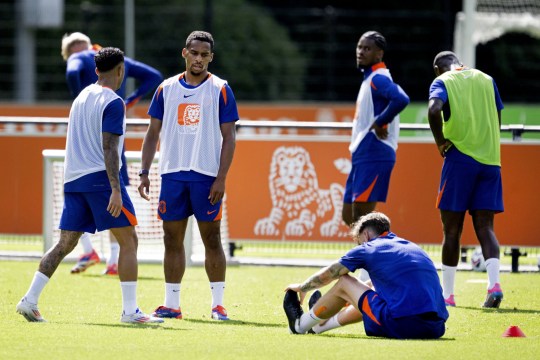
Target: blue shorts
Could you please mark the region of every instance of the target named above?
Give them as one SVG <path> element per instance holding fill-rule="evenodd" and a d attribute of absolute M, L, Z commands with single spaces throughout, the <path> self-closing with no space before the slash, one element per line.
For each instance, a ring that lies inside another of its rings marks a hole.
<path fill-rule="evenodd" d="M 385 202 L 388 192 L 390 178 L 395 162 L 391 161 L 383 162 L 362 162 L 357 164 L 353 164 L 352 168 L 346 183 L 344 198 L 344 203 L 365 202 Z"/>
<path fill-rule="evenodd" d="M 211 222 L 221 220 L 222 214 L 222 200 L 212 206 L 209 199 L 210 189 L 215 180 L 203 181 L 181 181 L 168 179 L 162 177 L 162 181 L 158 209 L 158 218 L 167 221 L 176 221 L 185 219 L 194 214 L 197 221 Z"/>
<path fill-rule="evenodd" d="M 83 192 L 64 192 L 64 206 L 61 217 L 59 228 L 63 230 L 76 231 L 92 233 L 109 229 L 137 225 L 137 221 L 134 207 L 124 186 L 122 185 L 121 190 L 123 206 L 121 214 L 116 218 L 111 215 L 107 210 L 110 198 L 111 191 Z"/>
<path fill-rule="evenodd" d="M 375 336 L 402 339 L 437 339 L 444 335 L 445 331 L 445 320 L 437 316 L 437 313 L 428 313 L 410 316 L 396 318 L 391 316 L 386 302 L 373 290 L 368 290 L 359 298 L 358 307 L 362 312 L 365 331 L 368 336 Z"/>
<path fill-rule="evenodd" d="M 502 192 L 502 187 L 501 170 L 499 166 L 493 165 L 486 165 L 478 162 L 471 157 L 462 153 L 454 146 L 447 153 L 444 162 L 437 200 L 437 208 L 442 210 L 459 212 L 479 210 L 489 210 L 497 212 L 504 211 Z"/>

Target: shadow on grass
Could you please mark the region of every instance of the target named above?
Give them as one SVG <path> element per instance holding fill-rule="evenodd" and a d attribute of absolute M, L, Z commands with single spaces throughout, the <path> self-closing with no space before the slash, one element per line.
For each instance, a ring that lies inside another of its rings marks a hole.
<path fill-rule="evenodd" d="M 79 276 L 83 277 L 87 277 L 105 279 L 110 279 L 118 281 L 119 280 L 118 276 L 109 275 L 93 274 L 80 274 Z M 164 281 L 164 277 L 152 277 L 138 276 L 137 280 L 154 281 Z"/>
<path fill-rule="evenodd" d="M 356 339 L 371 340 L 382 340 L 405 341 L 410 342 L 414 341 L 418 342 L 435 341 L 454 341 L 455 338 L 444 337 L 437 339 L 395 339 L 382 337 L 378 337 L 368 336 L 364 334 L 329 334 L 325 333 L 323 334 L 311 334 L 311 336 L 318 336 L 330 338 Z"/>
<path fill-rule="evenodd" d="M 515 308 L 511 309 L 503 308 L 504 309 L 498 308 L 488 308 L 474 307 L 460 306 L 455 307 L 458 309 L 475 310 L 483 313 L 490 314 L 499 314 L 497 313 L 504 314 L 513 313 L 536 314 L 540 313 L 540 310 L 524 309 L 519 309 Z"/>
<path fill-rule="evenodd" d="M 117 328 L 145 329 L 154 329 L 162 331 L 189 331 L 189 329 L 177 328 L 168 327 L 163 324 L 152 324 L 120 323 L 116 324 L 104 323 L 82 323 L 83 325 L 94 326 L 106 327 Z"/>
<path fill-rule="evenodd" d="M 207 323 L 228 325 L 243 326 L 268 327 L 282 327 L 286 328 L 286 325 L 280 324 L 266 323 L 254 322 L 238 320 L 218 321 L 210 319 L 206 320 L 207 319 L 196 319 L 190 318 L 192 319 L 183 319 L 182 321 L 197 323 Z"/>

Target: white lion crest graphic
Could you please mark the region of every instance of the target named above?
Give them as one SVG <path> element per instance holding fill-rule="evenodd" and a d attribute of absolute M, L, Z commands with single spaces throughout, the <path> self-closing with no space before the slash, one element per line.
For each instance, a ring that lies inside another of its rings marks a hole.
<path fill-rule="evenodd" d="M 326 219 L 330 211 L 331 218 L 320 225 L 319 230 L 319 235 L 324 238 L 333 237 L 347 237 L 348 228 L 342 221 L 341 217 L 344 188 L 339 183 L 332 183 L 329 189 L 319 189 L 317 175 L 309 154 L 304 148 L 296 146 L 292 147 L 281 146 L 275 150 L 270 167 L 269 185 L 272 201 L 272 209 L 269 216 L 257 221 L 254 229 L 255 235 L 277 236 L 281 235 L 290 236 L 312 236 L 318 220 Z"/>

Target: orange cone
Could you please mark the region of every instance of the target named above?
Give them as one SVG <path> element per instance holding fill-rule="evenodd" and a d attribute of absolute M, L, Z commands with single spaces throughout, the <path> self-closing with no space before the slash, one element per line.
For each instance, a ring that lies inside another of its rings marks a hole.
<path fill-rule="evenodd" d="M 503 334 L 502 336 L 505 337 L 526 337 L 522 330 L 517 326 L 510 326 Z"/>

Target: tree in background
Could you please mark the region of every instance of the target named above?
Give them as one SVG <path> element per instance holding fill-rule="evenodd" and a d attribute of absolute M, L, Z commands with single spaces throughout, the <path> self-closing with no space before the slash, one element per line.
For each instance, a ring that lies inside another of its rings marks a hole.
<path fill-rule="evenodd" d="M 134 58 L 157 68 L 166 78 L 182 71 L 184 66 L 181 51 L 186 37 L 192 30 L 204 30 L 211 31 L 216 41 L 214 62 L 212 68 L 231 83 L 238 100 L 301 100 L 305 71 L 305 59 L 282 25 L 278 24 L 262 7 L 252 5 L 246 0 L 193 1 L 185 0 L 135 0 L 136 52 Z M 105 46 L 115 46 L 124 49 L 124 0 L 96 0 L 81 2 L 77 0 L 65 0 L 65 23 L 62 29 L 42 30 L 37 33 L 38 100 L 68 100 L 69 95 L 64 78 L 65 64 L 60 56 L 60 43 L 63 34 L 78 31 L 87 34 L 93 42 Z M 207 2 L 212 4 L 210 29 L 206 29 Z"/>

